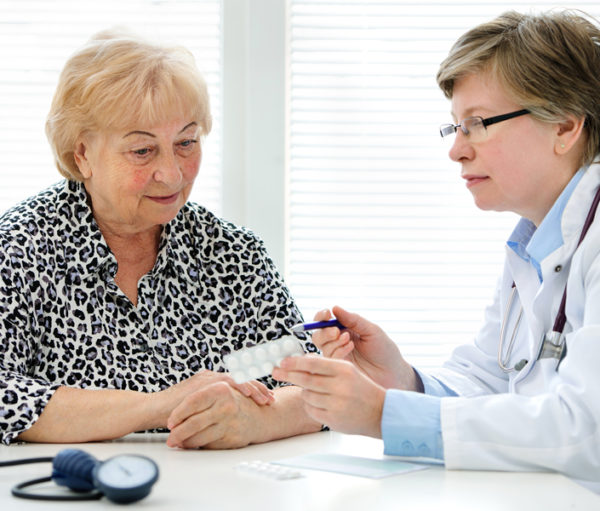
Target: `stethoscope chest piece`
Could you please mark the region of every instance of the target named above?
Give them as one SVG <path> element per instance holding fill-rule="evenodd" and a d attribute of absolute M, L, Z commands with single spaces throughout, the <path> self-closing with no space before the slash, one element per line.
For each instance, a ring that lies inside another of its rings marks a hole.
<path fill-rule="evenodd" d="M 543 339 L 537 359 L 539 360 L 544 359 L 555 359 L 555 368 L 558 369 L 558 366 L 566 354 L 566 346 L 565 337 L 562 332 L 551 330 L 545 334 Z"/>

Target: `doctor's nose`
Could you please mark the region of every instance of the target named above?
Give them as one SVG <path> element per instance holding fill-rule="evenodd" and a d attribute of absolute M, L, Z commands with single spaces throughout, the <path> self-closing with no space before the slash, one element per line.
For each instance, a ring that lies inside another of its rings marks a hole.
<path fill-rule="evenodd" d="M 458 129 L 454 135 L 454 139 L 448 153 L 451 160 L 458 162 L 462 161 L 466 159 L 468 160 L 473 159 L 474 155 L 473 147 L 467 135 L 464 134 L 461 129 Z"/>

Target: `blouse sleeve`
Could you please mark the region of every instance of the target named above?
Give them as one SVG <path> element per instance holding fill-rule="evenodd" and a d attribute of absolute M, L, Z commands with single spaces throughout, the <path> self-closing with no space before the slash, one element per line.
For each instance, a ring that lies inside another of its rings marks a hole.
<path fill-rule="evenodd" d="M 31 376 L 35 363 L 36 352 L 32 310 L 27 299 L 27 280 L 35 281 L 35 269 L 26 267 L 25 249 L 9 243 L 5 240 L 0 240 L 0 441 L 5 444 L 11 443 L 18 435 L 31 427 L 39 417 L 58 385 Z"/>

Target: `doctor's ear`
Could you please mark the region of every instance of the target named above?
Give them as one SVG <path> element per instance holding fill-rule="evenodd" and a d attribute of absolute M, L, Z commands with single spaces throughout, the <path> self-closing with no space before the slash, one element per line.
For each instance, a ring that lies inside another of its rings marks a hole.
<path fill-rule="evenodd" d="M 568 153 L 584 135 L 583 130 L 585 121 L 585 117 L 568 116 L 565 120 L 556 124 L 556 131 L 555 152 L 560 155 L 564 155 Z"/>

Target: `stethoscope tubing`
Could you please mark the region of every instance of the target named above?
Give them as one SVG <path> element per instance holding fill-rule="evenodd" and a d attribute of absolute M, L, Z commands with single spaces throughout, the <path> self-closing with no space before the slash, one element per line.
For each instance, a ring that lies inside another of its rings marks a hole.
<path fill-rule="evenodd" d="M 519 312 L 506 353 L 503 357 L 503 352 L 505 336 L 505 331 L 508 320 L 517 289 L 513 280 L 511 294 L 508 300 L 501 326 L 498 353 L 498 365 L 506 374 L 518 370 L 517 366 L 524 367 L 524 359 L 511 368 L 507 365 L 511 355 L 519 326 L 522 317 L 523 307 L 521 306 Z M 600 202 L 600 186 L 596 192 L 585 221 L 577 244 L 577 248 L 581 244 L 594 220 L 596 211 Z M 563 332 L 566 321 L 566 313 L 565 315 L 567 287 L 565 283 L 565 286 L 561 301 L 554 323 L 552 331 L 560 337 Z"/>
<path fill-rule="evenodd" d="M 511 292 L 505 311 L 504 317 L 501 326 L 500 339 L 498 351 L 498 365 L 505 373 L 513 372 L 516 367 L 508 367 L 508 363 L 510 358 L 523 312 L 522 306 L 520 307 L 517 319 L 515 323 L 507 349 L 506 358 L 503 357 L 503 349 L 505 337 L 505 330 L 516 292 L 516 287 L 514 283 L 513 284 Z"/>

